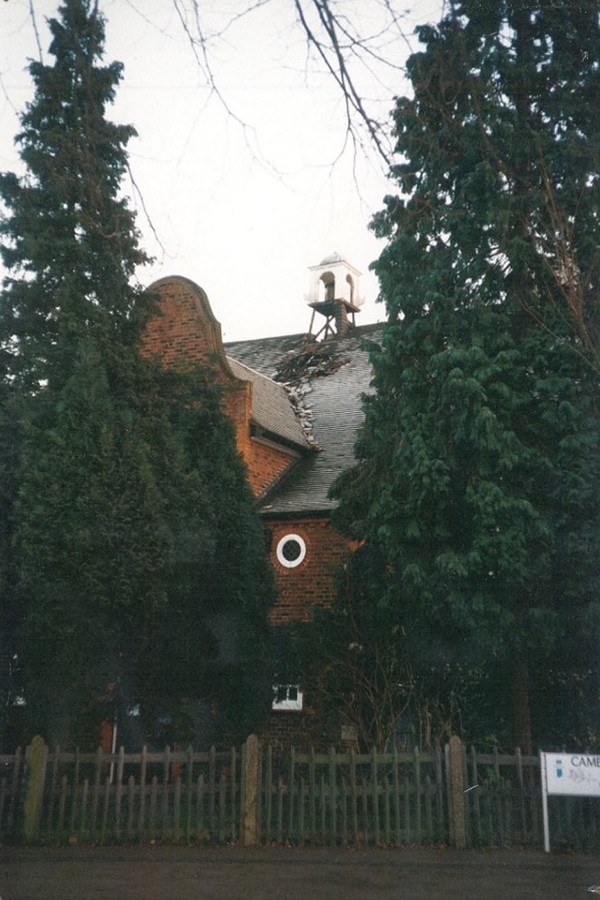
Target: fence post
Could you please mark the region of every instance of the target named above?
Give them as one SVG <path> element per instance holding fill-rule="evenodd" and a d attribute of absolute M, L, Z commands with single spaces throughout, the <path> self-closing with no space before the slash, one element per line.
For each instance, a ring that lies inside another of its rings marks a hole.
<path fill-rule="evenodd" d="M 257 735 L 250 735 L 246 741 L 243 762 L 244 769 L 242 782 L 244 787 L 241 808 L 241 826 L 242 842 L 244 846 L 256 846 L 259 842 L 258 813 L 259 789 L 259 763 L 260 745 Z"/>
<path fill-rule="evenodd" d="M 34 841 L 38 838 L 43 804 L 43 800 L 48 752 L 48 748 L 42 736 L 36 735 L 26 751 L 26 767 L 27 775 L 25 783 L 24 808 L 24 837 L 26 841 Z"/>
<path fill-rule="evenodd" d="M 450 841 L 451 845 L 458 849 L 465 849 L 466 843 L 465 799 L 464 790 L 463 749 L 462 742 L 458 736 L 454 735 L 449 740 L 448 768 L 447 774 L 449 785 Z"/>

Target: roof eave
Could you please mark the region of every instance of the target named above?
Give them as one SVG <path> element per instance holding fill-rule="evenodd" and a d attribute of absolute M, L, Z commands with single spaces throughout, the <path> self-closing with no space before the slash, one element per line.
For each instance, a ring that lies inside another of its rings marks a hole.
<path fill-rule="evenodd" d="M 283 510 L 269 509 L 267 504 L 259 508 L 259 513 L 262 519 L 267 520 L 285 520 L 283 521 L 311 518 L 330 518 L 336 507 L 332 506 L 324 508 L 299 508 L 296 510 Z"/>
<path fill-rule="evenodd" d="M 307 456 L 316 451 L 316 448 L 312 447 L 307 441 L 297 442 L 292 439 L 269 430 L 253 419 L 251 422 L 251 437 L 260 440 L 264 440 L 270 444 L 291 450 L 302 456 Z"/>

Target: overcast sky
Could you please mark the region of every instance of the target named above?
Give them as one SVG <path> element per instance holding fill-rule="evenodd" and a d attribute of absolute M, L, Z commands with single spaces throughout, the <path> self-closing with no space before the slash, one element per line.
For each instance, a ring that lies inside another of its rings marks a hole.
<path fill-rule="evenodd" d="M 369 232 L 368 223 L 389 189 L 383 167 L 374 154 L 353 153 L 347 144 L 343 100 L 331 80 L 306 58 L 306 43 L 295 18 L 292 0 L 271 0 L 242 18 L 210 45 L 210 59 L 217 86 L 226 105 L 209 89 L 171 0 L 100 0 L 107 22 L 106 61 L 117 59 L 125 63 L 125 74 L 109 118 L 134 125 L 139 135 L 129 146 L 131 168 L 150 220 L 136 200 L 144 247 L 156 260 L 139 274 L 143 284 L 170 274 L 186 275 L 205 289 L 226 341 L 306 331 L 311 321 L 305 298 L 309 285 L 308 268 L 335 250 L 363 273 L 359 289 L 365 301 L 356 324 L 382 320 L 385 311 L 376 301 L 377 282 L 367 268 L 383 247 Z M 40 57 L 30 12 L 30 0 L 8 0 L 0 5 L 0 171 L 20 170 L 13 138 L 19 128 L 17 114 L 32 95 L 26 60 Z M 411 13 L 408 0 L 390 0 L 404 14 L 402 30 L 409 40 L 390 34 L 389 54 L 400 67 L 415 44 L 413 24 L 440 18 L 442 0 L 422 0 Z M 378 71 L 384 85 L 362 72 L 360 76 L 365 95 L 378 100 L 381 116 L 393 107 L 393 95 L 408 92 L 398 71 Z M 245 6 L 245 0 L 203 0 L 202 8 L 214 11 L 206 25 L 216 31 Z M 45 63 L 51 63 L 45 19 L 57 12 L 59 0 L 32 0 Z M 366 34 L 379 28 L 379 0 L 347 0 L 346 8 L 360 13 Z"/>

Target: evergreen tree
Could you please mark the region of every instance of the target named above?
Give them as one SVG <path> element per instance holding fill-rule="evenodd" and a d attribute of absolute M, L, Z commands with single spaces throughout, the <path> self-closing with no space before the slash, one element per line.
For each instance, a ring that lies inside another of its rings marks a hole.
<path fill-rule="evenodd" d="M 208 496 L 191 530 L 190 518 L 199 507 L 198 500 L 187 491 L 178 499 L 182 507 L 191 507 L 176 526 L 173 563 L 168 582 L 177 585 L 168 604 L 161 609 L 140 666 L 142 683 L 147 699 L 147 727 L 152 728 L 152 717 L 166 707 L 177 719 L 179 731 L 176 736 L 181 742 L 200 728 L 204 733 L 197 738 L 208 746 L 218 736 L 229 743 L 239 743 L 254 729 L 271 702 L 272 688 L 267 613 L 275 598 L 264 533 L 241 460 L 236 452 L 232 424 L 224 421 L 216 398 L 207 397 L 200 408 L 191 402 L 178 410 L 178 431 L 190 469 L 198 476 Z"/>
<path fill-rule="evenodd" d="M 454 3 L 438 26 L 418 29 L 424 48 L 407 63 L 415 96 L 397 100 L 394 116 L 398 161 L 392 170 L 400 194 L 388 198 L 372 226 L 388 242 L 375 266 L 388 316 L 381 347 L 373 352 L 376 392 L 366 403 L 366 422 L 358 449 L 360 464 L 337 484 L 341 525 L 383 561 L 373 591 L 375 616 L 390 616 L 405 629 L 415 680 L 425 683 L 432 672 L 485 670 L 495 689 L 487 720 L 482 702 L 476 722 L 471 709 L 458 710 L 473 736 L 492 733 L 530 749 L 534 740 L 565 740 L 569 728 L 583 742 L 598 713 L 598 545 L 600 533 L 599 374 L 600 343 L 598 286 L 600 185 L 600 27 L 597 3 L 508 0 L 492 5 L 466 0 Z"/>
<path fill-rule="evenodd" d="M 171 722 L 168 741 L 178 738 L 173 712 L 185 687 L 186 696 L 207 699 L 228 719 L 252 728 L 269 697 L 266 681 L 266 611 L 272 596 L 260 531 L 230 427 L 221 414 L 216 394 L 198 372 L 165 372 L 138 352 L 143 328 L 154 309 L 152 299 L 131 283 L 137 267 L 147 261 L 120 185 L 127 168 L 126 146 L 134 129 L 109 122 L 105 114 L 121 76 L 120 63 L 101 66 L 105 24 L 93 0 L 66 0 L 51 23 L 53 66 L 30 63 L 36 95 L 22 116 L 22 130 L 17 139 L 27 175 L 1 175 L 0 193 L 7 211 L 0 223 L 3 261 L 12 274 L 4 282 L 0 311 L 0 342 L 5 370 L 3 389 L 17 398 L 19 443 L 16 484 L 5 488 L 2 508 L 14 559 L 11 577 L 4 578 L 3 609 L 16 611 L 15 642 L 24 683 L 28 727 L 57 742 L 97 741 L 99 722 L 140 704 L 150 737 L 154 736 L 153 696 L 168 698 L 159 715 Z M 236 627 L 254 647 L 254 664 L 242 679 L 239 660 L 248 663 L 248 651 L 225 663 L 215 647 L 219 636 L 213 615 L 220 601 L 236 614 Z M 222 551 L 231 527 L 222 512 L 235 496 L 245 550 L 223 566 Z M 195 638 L 198 656 L 211 643 L 212 670 L 188 667 Z M 164 639 L 170 656 L 165 665 L 153 653 Z M 233 689 L 223 673 L 238 677 Z M 221 456 L 208 451 L 219 444 Z"/>
<path fill-rule="evenodd" d="M 70 375 L 78 357 L 78 344 L 84 332 L 111 350 L 115 368 L 123 348 L 129 350 L 149 310 L 147 301 L 141 301 L 141 288 L 132 288 L 131 281 L 135 268 L 148 260 L 139 246 L 134 217 L 119 189 L 127 167 L 126 145 L 135 133 L 133 127 L 113 124 L 105 116 L 106 107 L 112 102 L 123 71 L 120 63 L 97 65 L 103 55 L 104 27 L 97 2 L 68 0 L 59 10 L 60 18 L 50 20 L 52 66 L 33 61 L 29 67 L 36 95 L 21 117 L 22 130 L 16 139 L 27 174 L 22 179 L 11 173 L 1 175 L 0 194 L 8 211 L 0 224 L 3 264 L 16 275 L 5 279 L 1 314 L 2 346 L 9 357 L 8 372 L 26 389 L 36 391 L 41 383 L 60 388 Z"/>
<path fill-rule="evenodd" d="M 16 589 L 17 571 L 12 545 L 14 534 L 14 512 L 17 489 L 17 474 L 19 453 L 19 442 L 18 415 L 14 405 L 13 391 L 7 383 L 0 381 L 0 683 L 2 687 L 0 697 L 0 748 L 8 750 L 18 744 L 17 722 L 11 721 L 11 711 L 16 711 L 20 693 L 16 665 Z"/>

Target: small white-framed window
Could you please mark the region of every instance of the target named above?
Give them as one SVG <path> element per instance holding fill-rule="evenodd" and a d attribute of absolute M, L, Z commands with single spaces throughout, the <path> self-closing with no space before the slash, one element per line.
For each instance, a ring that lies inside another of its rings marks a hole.
<path fill-rule="evenodd" d="M 302 563 L 306 555 L 306 544 L 302 537 L 296 534 L 287 534 L 279 540 L 276 549 L 276 554 L 278 562 L 285 568 L 294 568 Z"/>
<path fill-rule="evenodd" d="M 276 684 L 273 688 L 273 696 L 272 709 L 275 711 L 301 711 L 303 707 L 303 694 L 298 684 Z"/>

